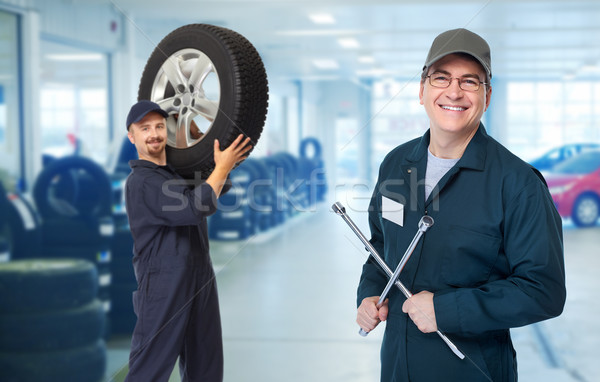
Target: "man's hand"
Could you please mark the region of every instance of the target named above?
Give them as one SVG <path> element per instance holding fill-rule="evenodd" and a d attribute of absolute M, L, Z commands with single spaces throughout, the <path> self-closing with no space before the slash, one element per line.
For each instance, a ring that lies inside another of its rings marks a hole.
<path fill-rule="evenodd" d="M 402 309 L 403 312 L 408 314 L 411 319 L 418 328 L 418 329 L 424 333 L 431 333 L 437 331 L 437 326 L 433 300 L 434 294 L 427 291 L 423 291 L 407 299 L 404 303 Z"/>
<path fill-rule="evenodd" d="M 243 136 L 241 133 L 236 139 L 226 150 L 221 151 L 219 142 L 215 138 L 214 145 L 214 155 L 215 169 L 219 168 L 229 173 L 237 163 L 242 162 L 246 157 L 246 153 L 253 147 L 249 145 L 250 139 L 248 136 L 242 143 Z"/>
<path fill-rule="evenodd" d="M 385 300 L 381 307 L 376 306 L 379 299 L 378 295 L 371 297 L 364 298 L 357 310 L 357 323 L 364 331 L 369 332 L 375 328 L 381 321 L 385 321 L 387 319 L 388 311 L 388 299 Z"/>
<path fill-rule="evenodd" d="M 206 181 L 213 189 L 217 197 L 219 197 L 224 184 L 230 172 L 236 164 L 244 160 L 247 156 L 248 151 L 253 147 L 249 145 L 250 137 L 243 140 L 243 136 L 241 133 L 236 139 L 226 150 L 220 150 L 220 143 L 215 138 L 214 145 L 214 157 L 215 167 L 213 171 Z"/>

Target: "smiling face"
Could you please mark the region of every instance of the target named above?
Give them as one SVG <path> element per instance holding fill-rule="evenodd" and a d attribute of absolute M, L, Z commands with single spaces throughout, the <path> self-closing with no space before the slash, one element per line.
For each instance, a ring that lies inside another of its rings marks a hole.
<path fill-rule="evenodd" d="M 139 123 L 132 123 L 128 130 L 128 135 L 129 139 L 136 147 L 140 159 L 147 160 L 160 165 L 166 165 L 166 154 L 165 150 L 167 139 L 166 119 L 158 113 L 154 112 L 149 112 Z"/>
<path fill-rule="evenodd" d="M 437 61 L 428 68 L 428 75 L 439 71 L 445 76 L 454 78 L 448 88 L 438 88 L 431 86 L 428 79 L 422 80 L 419 94 L 420 102 L 424 106 L 430 121 L 431 134 L 440 137 L 444 136 L 452 139 L 469 138 L 473 136 L 480 122 L 482 115 L 490 104 L 491 88 L 482 84 L 478 91 L 465 91 L 460 88 L 457 78 L 476 77 L 482 82 L 486 82 L 485 70 L 473 57 L 457 54 L 450 54 Z"/>

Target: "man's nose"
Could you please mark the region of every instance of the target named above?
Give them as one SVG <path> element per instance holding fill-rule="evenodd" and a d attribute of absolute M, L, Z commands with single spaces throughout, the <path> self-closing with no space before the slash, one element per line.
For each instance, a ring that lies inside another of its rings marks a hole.
<path fill-rule="evenodd" d="M 452 98 L 458 98 L 462 97 L 463 93 L 463 91 L 460 87 L 460 79 L 456 78 L 451 78 L 451 81 L 449 86 L 447 90 L 449 94 Z"/>
<path fill-rule="evenodd" d="M 159 134 L 157 134 L 157 130 L 156 127 L 150 127 L 149 130 L 149 134 L 151 137 L 155 137 Z"/>

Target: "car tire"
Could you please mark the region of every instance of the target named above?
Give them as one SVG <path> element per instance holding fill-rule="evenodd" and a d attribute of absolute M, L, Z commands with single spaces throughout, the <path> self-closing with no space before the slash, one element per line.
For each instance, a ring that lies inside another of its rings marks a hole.
<path fill-rule="evenodd" d="M 299 153 L 300 151 L 300 157 L 313 160 L 320 160 L 322 155 L 322 148 L 321 144 L 317 138 L 311 137 L 307 137 L 302 140 L 300 144 Z"/>
<path fill-rule="evenodd" d="M 112 215 L 112 189 L 108 175 L 98 164 L 87 158 L 75 156 L 69 156 L 52 161 L 44 168 L 36 180 L 33 191 L 34 200 L 42 218 L 75 217 L 100 217 Z"/>
<path fill-rule="evenodd" d="M 102 340 L 98 340 L 92 344 L 62 351 L 42 352 L 0 352 L 0 377 L 2 381 L 11 382 L 37 382 L 41 381 L 50 382 L 78 381 L 97 382 L 102 380 L 106 371 L 107 361 L 106 343 Z"/>
<path fill-rule="evenodd" d="M 263 63 L 257 51 L 245 37 L 229 29 L 205 24 L 190 24 L 174 30 L 161 41 L 148 59 L 142 75 L 138 93 L 138 100 L 146 99 L 156 102 L 170 115 L 167 119 L 168 139 L 166 150 L 168 163 L 182 176 L 189 179 L 194 178 L 198 172 L 206 179 L 214 167 L 213 151 L 214 139 L 218 139 L 223 150 L 240 134 L 249 137 L 254 148 L 261 134 L 266 116 L 268 101 L 268 83 Z M 190 128 L 193 120 L 203 135 L 195 138 L 190 135 Z M 197 71 L 204 73 L 196 78 Z"/>
<path fill-rule="evenodd" d="M 42 236 L 41 221 L 39 216 L 34 208 L 32 203 L 19 194 L 11 194 L 7 196 L 7 206 L 6 215 L 3 216 L 7 224 L 0 228 L 0 235 L 4 236 L 9 246 L 10 257 L 12 260 L 39 257 L 42 255 Z"/>
<path fill-rule="evenodd" d="M 137 289 L 137 282 L 119 282 L 111 284 L 111 309 L 109 316 L 111 323 L 111 329 L 113 334 L 124 334 L 131 335 L 137 320 L 133 306 L 132 295 Z"/>
<path fill-rule="evenodd" d="M 93 342 L 100 338 L 104 330 L 106 316 L 101 301 L 93 300 L 90 304 L 71 309 L 48 310 L 31 313 L 0 314 L 0 330 L 3 334 L 0 338 L 0 350 L 21 352 L 28 351 L 47 351 L 64 350 L 68 348 L 79 347 Z"/>
<path fill-rule="evenodd" d="M 2 182 L 1 180 L 0 183 L 0 228 L 5 224 L 7 223 L 6 218 L 5 219 L 8 209 L 8 205 L 7 194 Z"/>
<path fill-rule="evenodd" d="M 17 260 L 0 264 L 0 313 L 22 313 L 60 309 L 71 309 L 89 303 L 96 297 L 98 289 L 98 272 L 94 264 L 88 261 L 71 259 L 33 259 L 29 260 Z"/>
<path fill-rule="evenodd" d="M 572 219 L 574 224 L 579 227 L 590 227 L 595 225 L 600 217 L 600 196 L 591 193 L 587 193 L 579 196 L 575 202 L 572 213 Z"/>

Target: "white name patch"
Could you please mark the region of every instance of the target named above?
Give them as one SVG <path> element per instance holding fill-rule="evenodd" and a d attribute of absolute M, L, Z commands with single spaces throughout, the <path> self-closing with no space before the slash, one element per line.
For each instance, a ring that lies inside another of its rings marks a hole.
<path fill-rule="evenodd" d="M 404 209 L 404 205 L 389 198 L 382 196 L 382 217 L 399 225 L 399 226 L 403 226 Z"/>

